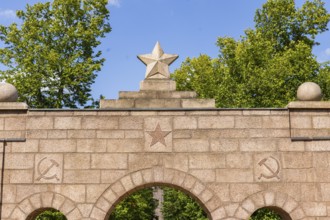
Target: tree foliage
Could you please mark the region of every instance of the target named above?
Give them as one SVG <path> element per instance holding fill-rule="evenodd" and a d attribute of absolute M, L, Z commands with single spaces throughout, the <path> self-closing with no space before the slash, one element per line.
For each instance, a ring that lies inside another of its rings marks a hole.
<path fill-rule="evenodd" d="M 67 220 L 67 219 L 61 212 L 54 210 L 47 210 L 45 211 L 44 211 L 38 215 L 35 219 L 36 220 Z"/>
<path fill-rule="evenodd" d="M 282 220 L 281 216 L 274 211 L 270 209 L 266 208 L 261 208 L 263 209 L 259 209 L 255 212 L 252 215 L 249 219 L 250 220 Z"/>
<path fill-rule="evenodd" d="M 96 47 L 100 44 L 99 38 L 105 37 L 106 33 L 110 32 L 111 28 L 108 22 L 109 12 L 106 6 L 108 0 L 55 0 L 51 2 L 39 3 L 32 5 L 27 5 L 25 11 L 17 11 L 17 17 L 23 21 L 21 25 L 14 23 L 7 27 L 0 25 L 0 40 L 5 44 L 4 48 L 0 48 L 0 62 L 8 68 L 0 71 L 0 78 L 15 85 L 20 94 L 20 100 L 25 102 L 31 107 L 42 108 L 51 108 L 74 107 L 85 105 L 87 101 L 91 100 L 90 88 L 96 76 L 96 72 L 99 71 L 104 61 L 101 57 L 101 51 L 94 51 Z"/>
<path fill-rule="evenodd" d="M 157 201 L 153 199 L 153 189 L 151 188 L 145 188 L 147 189 L 142 189 L 132 194 L 127 197 L 122 201 L 116 205 L 115 209 L 111 214 L 109 218 L 109 220 L 153 220 L 155 216 L 155 210 L 157 206 Z"/>
<path fill-rule="evenodd" d="M 194 199 L 182 192 L 173 188 L 165 187 L 163 188 L 164 192 L 164 199 L 162 212 L 164 217 L 164 220 L 206 220 L 208 219 L 206 214 L 200 206 Z"/>
<path fill-rule="evenodd" d="M 155 210 L 160 202 L 154 199 L 153 192 L 153 188 L 147 188 L 138 191 L 128 196 L 124 200 L 117 204 L 114 210 L 111 214 L 109 220 L 151 220 L 156 219 Z M 206 214 L 200 206 L 195 200 L 184 193 L 178 190 L 172 188 L 166 187 L 162 187 L 164 194 L 163 193 L 164 199 L 161 211 L 165 220 L 206 220 L 208 219 Z"/>
<path fill-rule="evenodd" d="M 219 48 L 219 57 L 213 59 L 206 55 L 201 55 L 196 58 L 187 58 L 172 76 L 177 82 L 178 90 L 195 90 L 203 98 L 215 98 L 217 107 L 283 107 L 295 98 L 296 91 L 299 85 L 306 81 L 313 81 L 320 84 L 325 94 L 325 98 L 329 98 L 329 67 L 319 64 L 312 52 L 313 45 L 317 45 L 315 37 L 326 30 L 330 17 L 321 0 L 306 1 L 301 8 L 296 8 L 294 0 L 268 0 L 261 9 L 256 10 L 255 20 L 255 28 L 246 30 L 244 35 L 239 40 L 229 37 L 219 37 L 216 44 Z"/>

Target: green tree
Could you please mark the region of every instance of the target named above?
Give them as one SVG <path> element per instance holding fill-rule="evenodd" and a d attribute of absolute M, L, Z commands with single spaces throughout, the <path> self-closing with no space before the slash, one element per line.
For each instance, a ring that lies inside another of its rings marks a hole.
<path fill-rule="evenodd" d="M 205 54 L 197 58 L 188 58 L 172 76 L 177 82 L 179 90 L 195 90 L 200 97 L 215 98 L 217 107 L 283 107 L 295 98 L 296 91 L 299 85 L 306 81 L 313 81 L 319 83 L 325 94 L 325 98 L 330 98 L 329 82 L 329 67 L 319 64 L 312 52 L 313 46 L 317 44 L 315 37 L 326 30 L 330 17 L 321 0 L 306 1 L 301 8 L 297 8 L 293 0 L 268 0 L 261 9 L 256 10 L 255 20 L 255 29 L 245 30 L 245 35 L 238 40 L 228 37 L 219 37 L 216 44 L 219 48 L 219 58 L 212 59 Z"/>
<path fill-rule="evenodd" d="M 142 189 L 130 195 L 124 199 L 124 200 L 117 204 L 114 210 L 111 214 L 109 218 L 109 220 L 153 220 L 155 216 L 155 210 L 157 206 L 157 201 L 153 199 L 153 189 L 151 188 L 145 188 L 147 189 Z"/>
<path fill-rule="evenodd" d="M 36 220 L 67 220 L 67 219 L 61 212 L 54 210 L 47 210 L 45 211 L 44 211 L 38 215 L 35 219 Z"/>
<path fill-rule="evenodd" d="M 58 108 L 84 106 L 91 98 L 91 85 L 94 81 L 96 76 L 96 72 L 99 71 L 104 61 L 101 57 L 101 51 L 94 51 L 100 43 L 99 39 L 105 36 L 111 29 L 108 22 L 109 12 L 106 7 L 108 0 L 55 0 L 51 2 L 39 3 L 32 5 L 27 5 L 25 11 L 17 11 L 17 17 L 23 21 L 21 25 L 14 23 L 7 27 L 0 25 L 0 41 L 4 42 L 4 47 L 0 49 L 0 63 L 6 66 L 6 69 L 0 71 L 0 78 L 16 86 L 20 94 L 20 101 L 26 102 L 30 107 L 41 108 Z"/>
<path fill-rule="evenodd" d="M 163 188 L 164 192 L 164 199 L 162 212 L 164 217 L 164 220 L 206 220 L 208 219 L 206 214 L 200 206 L 194 199 L 182 192 L 178 190 L 172 188 L 166 187 Z"/>

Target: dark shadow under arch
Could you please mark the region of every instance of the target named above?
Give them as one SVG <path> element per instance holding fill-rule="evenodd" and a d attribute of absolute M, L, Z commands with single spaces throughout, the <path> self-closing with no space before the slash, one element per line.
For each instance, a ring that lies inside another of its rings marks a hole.
<path fill-rule="evenodd" d="M 127 192 L 117 199 L 117 201 L 113 204 L 109 210 L 106 215 L 105 220 L 108 220 L 111 214 L 114 210 L 116 206 L 128 196 L 142 189 L 144 189 L 152 187 L 166 187 L 173 188 L 182 192 L 194 199 L 207 215 L 208 220 L 209 219 L 213 219 L 211 218 L 211 214 L 206 207 L 203 202 L 192 193 L 189 191 L 179 186 L 173 184 L 165 183 L 150 183 L 146 184 L 138 186 L 131 190 Z"/>

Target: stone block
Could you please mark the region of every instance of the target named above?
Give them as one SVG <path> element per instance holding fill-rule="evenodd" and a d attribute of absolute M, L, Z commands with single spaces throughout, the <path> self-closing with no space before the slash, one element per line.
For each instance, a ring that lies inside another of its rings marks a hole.
<path fill-rule="evenodd" d="M 116 154 L 108 153 L 104 153 L 102 154 L 92 154 L 91 157 L 91 168 L 94 169 L 127 169 L 128 167 L 128 155 L 126 154 Z"/>
<path fill-rule="evenodd" d="M 12 185 L 4 184 L 3 187 L 3 195 L 2 202 L 5 203 L 14 203 L 18 200 L 16 200 L 17 194 L 19 194 L 19 192 L 17 192 L 16 185 Z"/>
<path fill-rule="evenodd" d="M 126 174 L 126 171 L 122 170 L 102 170 L 101 173 L 101 182 L 104 183 L 109 183 L 109 184 L 113 183 Z"/>
<path fill-rule="evenodd" d="M 0 105 L 0 110 L 11 110 L 26 111 L 28 109 L 28 105 L 26 103 L 20 102 L 1 102 Z"/>
<path fill-rule="evenodd" d="M 77 152 L 106 152 L 106 140 L 98 139 L 79 139 L 81 140 L 77 140 Z"/>
<path fill-rule="evenodd" d="M 86 186 L 86 202 L 89 203 L 95 203 L 97 200 L 105 191 L 109 186 L 108 184 L 89 184 L 87 185 Z"/>
<path fill-rule="evenodd" d="M 215 169 L 203 169 L 199 170 L 193 169 L 195 170 L 190 170 L 190 172 L 189 173 L 194 176 L 198 179 L 204 181 L 202 182 L 210 183 L 214 182 L 216 178 L 216 174 Z"/>
<path fill-rule="evenodd" d="M 305 147 L 306 151 L 313 151 L 311 152 L 320 151 L 330 151 L 330 141 L 314 141 L 310 142 L 306 142 L 305 144 Z"/>
<path fill-rule="evenodd" d="M 155 166 L 160 165 L 161 161 L 161 157 L 159 155 L 155 154 L 129 154 L 129 170 L 136 171 L 134 170 L 139 170 L 152 167 Z"/>
<path fill-rule="evenodd" d="M 208 152 L 209 150 L 209 144 L 208 140 L 202 139 L 174 139 L 173 142 L 173 151 L 176 152 Z"/>
<path fill-rule="evenodd" d="M 210 141 L 210 145 L 211 151 L 218 152 L 230 152 L 237 151 L 239 146 L 239 143 L 237 139 L 211 139 Z"/>
<path fill-rule="evenodd" d="M 307 153 L 297 152 L 288 153 L 290 152 L 286 153 L 282 153 L 283 168 L 311 168 L 313 167 L 312 162 L 313 156 L 312 158 L 312 153 L 306 152 Z"/>
<path fill-rule="evenodd" d="M 122 130 L 97 130 L 96 133 L 97 138 L 114 139 L 120 139 L 125 137 L 125 132 Z"/>
<path fill-rule="evenodd" d="M 252 128 L 262 128 L 263 126 L 263 124 L 262 117 L 250 116 L 236 116 L 235 119 L 235 128 L 247 128 L 251 129 Z"/>
<path fill-rule="evenodd" d="M 42 117 L 34 116 L 32 117 L 28 117 L 27 120 L 26 129 L 29 130 L 38 130 L 53 129 L 54 123 L 53 117 L 48 117 L 40 116 Z"/>
<path fill-rule="evenodd" d="M 173 120 L 173 128 L 176 129 L 197 129 L 197 121 L 196 117 L 182 116 L 180 117 L 174 117 Z"/>
<path fill-rule="evenodd" d="M 313 128 L 318 129 L 329 129 L 330 127 L 330 117 L 328 116 L 315 116 L 311 118 L 313 119 L 312 120 Z"/>
<path fill-rule="evenodd" d="M 87 116 L 82 119 L 82 129 L 118 129 L 118 119 L 117 117 L 95 116 Z"/>
<path fill-rule="evenodd" d="M 81 184 L 68 184 L 64 185 L 56 185 L 54 191 L 72 200 L 77 203 L 82 203 L 86 202 L 86 186 Z M 62 207 L 65 206 L 65 203 L 64 203 Z M 66 199 L 65 201 L 67 201 Z"/>
<path fill-rule="evenodd" d="M 11 170 L 10 173 L 10 183 L 16 184 L 18 183 L 22 184 L 27 183 L 32 183 L 33 181 L 33 169 L 28 169 L 30 170 Z"/>
<path fill-rule="evenodd" d="M 157 98 L 162 99 L 192 99 L 197 97 L 197 93 L 193 91 L 157 91 Z"/>
<path fill-rule="evenodd" d="M 225 159 L 225 155 L 221 154 L 211 153 L 213 154 L 195 154 L 189 155 L 189 169 L 210 169 L 221 168 L 225 168 L 226 161 Z"/>
<path fill-rule="evenodd" d="M 143 131 L 135 130 L 125 130 L 124 133 L 125 138 L 128 139 L 140 139 L 144 138 L 144 133 Z"/>
<path fill-rule="evenodd" d="M 243 151 L 247 152 L 254 151 L 256 152 L 261 151 L 277 151 L 277 144 L 275 139 L 261 139 L 255 138 L 257 139 L 241 139 L 240 142 L 240 150 Z"/>
<path fill-rule="evenodd" d="M 193 187 L 191 191 L 192 191 L 192 193 L 196 196 L 200 195 L 204 190 L 206 187 L 201 182 L 197 181 L 196 182 Z"/>
<path fill-rule="evenodd" d="M 291 124 L 291 128 L 296 128 L 305 129 L 312 128 L 312 118 L 307 116 L 291 116 L 290 120 Z"/>
<path fill-rule="evenodd" d="M 179 170 L 186 172 L 188 171 L 188 156 L 185 154 L 167 154 L 162 156 L 163 162 L 163 164 L 165 168 L 169 168 Z"/>
<path fill-rule="evenodd" d="M 67 132 L 68 134 L 67 130 L 48 130 L 47 133 L 47 138 L 50 139 L 66 139 L 68 137 Z"/>
<path fill-rule="evenodd" d="M 279 151 L 295 151 L 293 152 L 300 151 L 304 151 L 305 149 L 305 143 L 303 142 L 293 142 L 289 139 L 281 139 L 280 141 L 279 139 L 278 145 Z"/>
<path fill-rule="evenodd" d="M 55 117 L 54 120 L 54 128 L 57 129 L 80 129 L 81 127 L 81 117 Z"/>
<path fill-rule="evenodd" d="M 5 164 L 5 168 L 8 169 L 32 169 L 34 166 L 34 156 L 33 154 L 19 153 L 7 153 L 6 155 Z"/>
<path fill-rule="evenodd" d="M 111 152 L 142 152 L 143 150 L 144 142 L 143 144 L 143 139 L 108 139 L 107 142 L 107 152 L 113 153 Z"/>
<path fill-rule="evenodd" d="M 86 183 L 100 183 L 101 181 L 101 175 L 99 170 L 64 170 L 63 179 L 63 183 L 79 183 L 77 184 Z"/>
<path fill-rule="evenodd" d="M 91 160 L 90 154 L 82 153 L 76 153 L 72 154 L 65 154 L 64 157 L 64 169 L 90 169 L 91 164 L 90 160 Z"/>
<path fill-rule="evenodd" d="M 175 91 L 176 89 L 176 82 L 172 80 L 165 80 L 167 79 L 161 80 L 156 80 L 148 79 L 140 82 L 140 90 L 143 91 Z"/>
<path fill-rule="evenodd" d="M 198 117 L 198 128 L 203 129 L 216 129 L 229 128 L 233 128 L 234 126 L 234 117 L 230 116 L 206 116 L 204 117 L 200 116 L 202 117 Z"/>
<path fill-rule="evenodd" d="M 276 153 L 260 153 L 258 154 L 254 154 L 254 162 L 253 160 L 254 166 L 254 178 L 256 182 L 278 182 L 282 180 L 283 167 L 281 163 L 280 156 Z"/>
<path fill-rule="evenodd" d="M 215 108 L 215 100 L 213 99 L 182 99 L 181 102 L 182 108 Z"/>
<path fill-rule="evenodd" d="M 130 100 L 139 99 L 153 99 L 157 98 L 157 92 L 155 91 L 123 91 L 119 91 L 119 100 L 126 99 L 132 99 Z"/>
<path fill-rule="evenodd" d="M 311 216 L 315 217 L 322 216 L 327 216 L 327 204 L 322 202 L 304 202 L 303 204 L 302 202 L 302 207 L 307 216 Z"/>
<path fill-rule="evenodd" d="M 119 129 L 125 129 L 132 130 L 143 129 L 143 122 L 144 122 L 142 117 L 120 117 L 119 120 Z"/>
<path fill-rule="evenodd" d="M 233 183 L 246 183 L 253 182 L 253 170 L 249 169 L 217 169 L 216 172 L 216 182 Z"/>
<path fill-rule="evenodd" d="M 283 181 L 288 182 L 305 182 L 305 183 L 309 182 L 313 182 L 318 178 L 322 179 L 321 180 L 325 181 L 324 176 L 322 174 L 325 174 L 322 172 L 319 173 L 320 170 L 315 171 L 312 169 L 284 169 L 283 172 Z M 329 171 L 330 170 L 327 170 L 327 174 Z M 319 177 L 320 173 L 322 176 Z"/>
<path fill-rule="evenodd" d="M 226 167 L 229 168 L 249 168 L 253 167 L 252 164 L 253 160 L 253 156 L 252 154 L 242 153 L 230 153 L 226 155 L 226 160 L 225 158 L 226 163 Z"/>
<path fill-rule="evenodd" d="M 275 116 L 271 115 L 273 116 L 262 117 L 262 127 L 265 128 L 276 128 L 289 129 L 289 118 L 286 116 Z"/>
<path fill-rule="evenodd" d="M 322 196 L 321 201 L 325 201 L 329 202 L 330 200 L 330 183 L 320 183 L 321 193 Z"/>
<path fill-rule="evenodd" d="M 11 152 L 15 153 L 24 152 L 28 153 L 29 152 L 38 152 L 38 148 L 39 142 L 38 140 L 31 139 L 27 139 L 26 142 L 13 142 L 11 148 Z"/>
<path fill-rule="evenodd" d="M 244 200 L 248 197 L 252 195 L 265 189 L 266 186 L 260 184 L 250 183 L 243 183 L 241 184 L 231 184 L 229 188 L 231 201 L 236 202 L 240 202 Z M 263 198 L 261 196 L 261 198 L 263 202 Z"/>
<path fill-rule="evenodd" d="M 87 217 L 85 218 L 89 217 L 90 214 L 92 210 L 93 206 L 93 204 L 77 204 L 77 207 L 80 211 L 83 217 Z"/>
<path fill-rule="evenodd" d="M 49 139 L 47 140 L 40 140 L 39 149 L 40 152 L 75 152 L 76 150 L 76 144 L 77 146 L 76 140 L 68 139 L 52 139 L 54 140 Z"/>
<path fill-rule="evenodd" d="M 26 117 L 17 117 L 15 118 L 5 118 L 4 129 L 7 130 L 25 130 L 26 128 Z M 1 123 L 0 125 L 1 127 Z"/>
<path fill-rule="evenodd" d="M 85 138 L 89 139 L 96 138 L 96 131 L 94 130 L 68 130 L 67 133 L 68 138 L 73 139 L 80 138 L 82 138 L 80 139 Z"/>
<path fill-rule="evenodd" d="M 34 183 L 60 183 L 62 182 L 63 170 L 63 155 L 61 154 L 36 154 L 35 157 L 34 178 Z"/>
<path fill-rule="evenodd" d="M 107 99 L 101 99 L 100 102 L 99 108 L 102 109 L 112 109 L 112 108 L 116 109 L 124 108 L 122 109 L 129 108 L 133 108 L 135 104 L 134 100 L 130 99 L 111 100 Z"/>
<path fill-rule="evenodd" d="M 135 107 L 138 108 L 176 108 L 180 108 L 181 106 L 181 100 L 177 99 L 138 99 L 136 100 L 135 101 Z"/>

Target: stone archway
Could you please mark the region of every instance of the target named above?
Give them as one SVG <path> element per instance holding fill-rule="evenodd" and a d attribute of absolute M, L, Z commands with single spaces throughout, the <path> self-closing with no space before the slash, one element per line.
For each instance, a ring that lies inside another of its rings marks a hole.
<path fill-rule="evenodd" d="M 20 220 L 27 219 L 28 216 L 36 210 L 43 208 L 52 208 L 60 211 L 70 220 L 79 219 L 83 218 L 81 213 L 74 202 L 68 198 L 60 194 L 51 192 L 43 192 L 41 193 L 37 193 L 30 196 L 21 201 L 16 207 L 10 216 L 10 219 L 15 219 Z"/>
<path fill-rule="evenodd" d="M 102 195 L 98 199 L 94 206 L 90 215 L 90 218 L 98 219 L 102 220 L 107 218 L 117 203 L 125 196 L 132 192 L 145 187 L 156 185 L 165 185 L 180 189 L 188 193 L 197 200 L 207 213 L 210 219 L 216 219 L 212 216 L 216 215 L 213 212 L 221 206 L 221 200 L 216 196 L 214 192 L 210 189 L 197 178 L 187 173 L 177 170 L 160 167 L 154 167 L 133 172 L 126 175 L 108 187 Z"/>
<path fill-rule="evenodd" d="M 279 192 L 267 191 L 261 191 L 250 196 L 243 201 L 233 217 L 237 217 L 239 219 L 247 219 L 258 209 L 266 207 L 270 207 L 275 210 L 280 210 L 280 212 L 285 212 L 291 219 L 298 220 L 306 218 L 306 216 L 303 210 L 295 200 L 287 194 Z"/>

